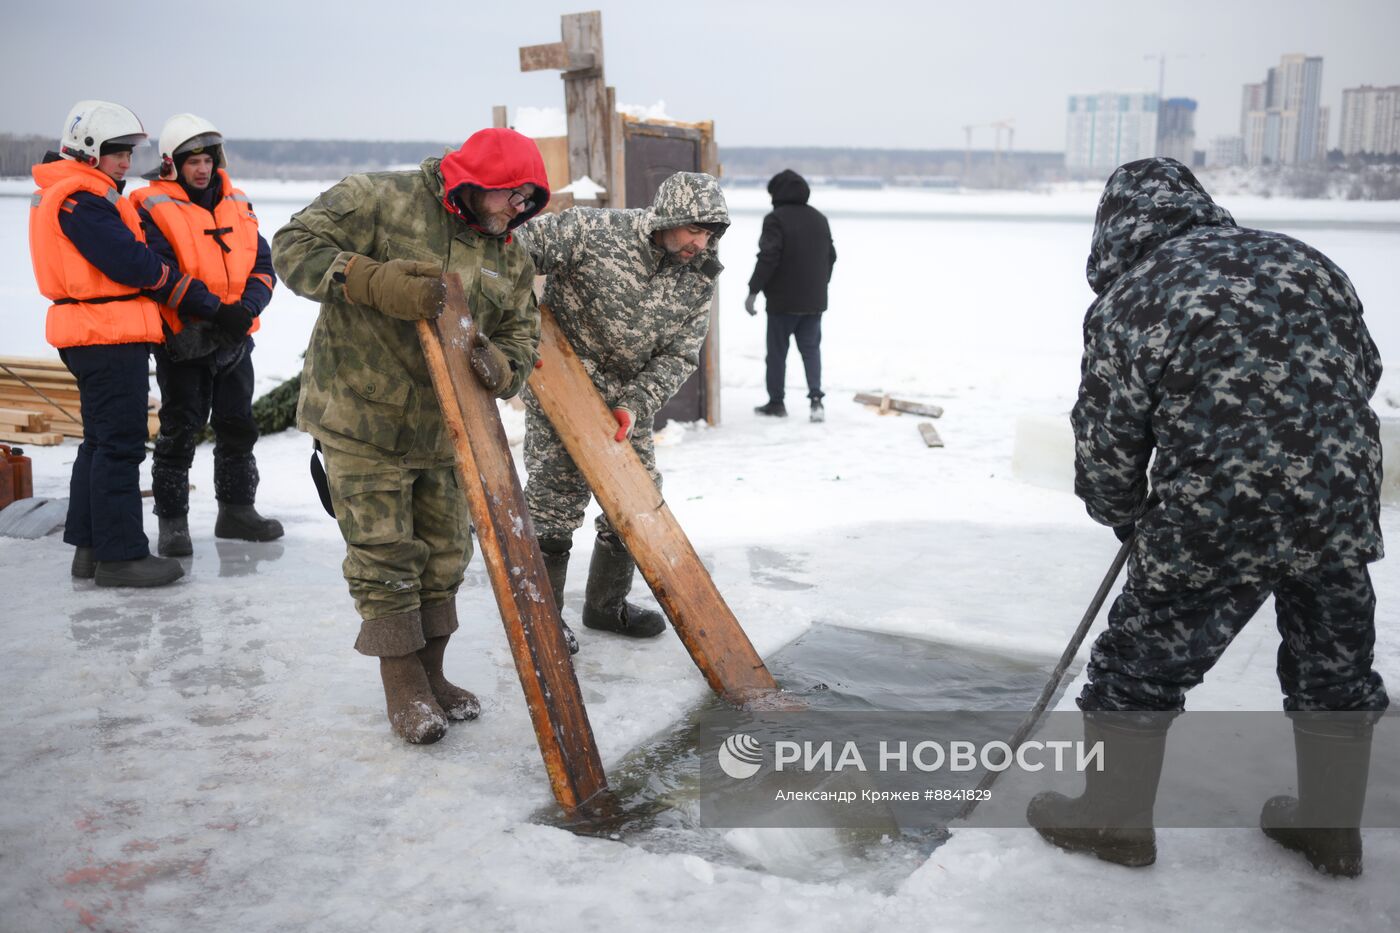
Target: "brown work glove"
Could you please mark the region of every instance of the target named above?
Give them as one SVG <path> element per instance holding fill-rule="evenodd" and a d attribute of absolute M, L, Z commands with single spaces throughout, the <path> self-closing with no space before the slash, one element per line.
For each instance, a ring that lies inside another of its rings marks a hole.
<path fill-rule="evenodd" d="M 435 318 L 441 313 L 445 296 L 440 266 L 436 263 L 396 259 L 381 263 L 363 256 L 355 256 L 346 266 L 343 273 L 346 297 L 353 303 L 372 307 L 391 317 L 409 321 Z"/>
<path fill-rule="evenodd" d="M 512 381 L 513 372 L 510 362 L 503 352 L 482 334 L 478 333 L 470 357 L 471 368 L 480 383 L 494 395 L 500 395 Z"/>

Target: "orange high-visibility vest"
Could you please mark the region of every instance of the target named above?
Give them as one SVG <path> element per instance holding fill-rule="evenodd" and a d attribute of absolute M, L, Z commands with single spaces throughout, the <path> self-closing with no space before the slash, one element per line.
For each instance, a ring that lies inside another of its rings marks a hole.
<path fill-rule="evenodd" d="M 46 340 L 56 348 L 131 343 L 163 343 L 158 304 L 133 287 L 113 281 L 88 261 L 63 233 L 59 221 L 60 211 L 73 211 L 72 195 L 83 190 L 103 197 L 115 205 L 123 222 L 143 244 L 145 239 L 136 210 L 129 201 L 118 193 L 111 178 L 95 168 L 66 159 L 33 166 L 32 175 L 39 188 L 31 198 L 30 249 L 38 290 L 54 304 L 47 311 Z M 164 277 L 152 288 L 166 284 Z"/>
<path fill-rule="evenodd" d="M 173 248 L 181 272 L 199 280 L 223 303 L 239 302 L 256 261 L 258 248 L 258 221 L 244 192 L 233 187 L 226 171 L 219 169 L 213 182 L 219 184 L 222 195 L 212 213 L 191 201 L 179 182 L 158 180 L 132 194 L 131 198 L 136 207 L 146 210 Z M 184 325 L 173 307 L 161 307 L 161 313 L 171 333 L 179 333 Z M 270 289 L 274 283 L 269 275 L 257 275 Z M 254 317 L 249 334 L 259 329 L 259 319 Z"/>

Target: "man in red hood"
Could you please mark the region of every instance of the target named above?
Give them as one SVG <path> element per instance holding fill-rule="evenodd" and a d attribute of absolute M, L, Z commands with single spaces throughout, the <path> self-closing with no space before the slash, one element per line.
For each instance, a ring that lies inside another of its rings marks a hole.
<path fill-rule="evenodd" d="M 417 170 L 351 175 L 323 193 L 275 234 L 272 244 L 274 269 L 292 291 L 322 304 L 304 362 L 297 425 L 314 437 L 325 457 L 327 493 L 347 546 L 344 574 L 361 619 L 356 649 L 379 660 L 389 719 L 396 734 L 414 744 L 428 744 L 442 738 L 449 719 L 474 720 L 480 709 L 476 696 L 444 679 L 443 656 L 449 637 L 458 628 L 455 600 L 471 551 L 467 505 L 455 477 L 453 452 L 413 323 L 441 313 L 444 273 L 458 273 L 482 334 L 470 357 L 473 370 L 486 387 L 503 399 L 519 392 L 536 360 L 540 320 L 533 290 L 534 264 L 510 232 L 540 211 L 550 198 L 543 161 L 533 141 L 509 129 L 486 129 L 443 158 L 427 158 Z"/>

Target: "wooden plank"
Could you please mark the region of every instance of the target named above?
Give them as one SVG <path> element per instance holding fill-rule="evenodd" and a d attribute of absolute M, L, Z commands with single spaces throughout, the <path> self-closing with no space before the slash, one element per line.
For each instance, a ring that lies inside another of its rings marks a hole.
<path fill-rule="evenodd" d="M 5 356 L 0 356 L 0 365 L 12 368 L 45 369 L 62 372 L 68 372 L 66 365 L 59 358 L 40 358 Z"/>
<path fill-rule="evenodd" d="M 57 432 L 14 432 L 0 430 L 0 441 L 12 442 L 18 444 L 28 444 L 36 446 L 54 446 L 62 443 L 64 436 Z"/>
<path fill-rule="evenodd" d="M 616 423 L 547 307 L 541 307 L 541 364 L 530 377 L 530 388 L 608 517 L 628 549 L 691 656 L 713 690 L 730 701 L 742 703 L 778 689 L 775 682 L 726 603 L 630 444 L 614 442 Z"/>
<path fill-rule="evenodd" d="M 565 43 L 562 41 L 551 43 L 520 47 L 519 51 L 521 72 L 527 72 L 541 70 L 566 70 L 569 66 L 569 52 Z"/>
<path fill-rule="evenodd" d="M 467 361 L 477 328 L 456 274 L 446 276 L 447 298 L 445 311 L 433 322 L 419 322 L 418 331 L 453 446 L 481 552 L 492 585 L 554 795 L 561 806 L 571 811 L 606 789 L 606 780 L 562 630 L 562 625 L 494 398 L 479 385 Z"/>
<path fill-rule="evenodd" d="M 918 429 L 927 447 L 943 447 L 944 443 L 938 434 L 934 425 L 930 422 L 919 422 Z"/>
<path fill-rule="evenodd" d="M 77 387 L 77 380 L 72 375 L 56 373 L 45 370 L 30 370 L 18 368 L 12 368 L 7 371 L 0 371 L 0 381 L 13 385 L 23 385 L 27 383 L 43 386 L 66 387 Z"/>
<path fill-rule="evenodd" d="M 508 128 L 508 108 L 504 105 L 495 105 L 492 109 L 492 124 L 493 128 Z"/>
<path fill-rule="evenodd" d="M 883 410 L 887 409 L 934 418 L 940 418 L 943 414 L 943 409 L 937 405 L 908 401 L 873 393 L 857 393 L 854 397 L 855 402 L 868 405 L 879 406 Z"/>
<path fill-rule="evenodd" d="M 7 425 L 18 429 L 41 432 L 48 430 L 48 418 L 40 412 L 30 409 L 0 408 L 0 424 Z"/>
<path fill-rule="evenodd" d="M 569 185 L 571 181 L 569 159 L 568 140 L 566 136 L 534 138 L 534 141 L 544 161 L 548 183 L 552 193 Z M 554 202 L 562 195 L 554 194 L 551 199 L 550 208 L 554 208 Z"/>

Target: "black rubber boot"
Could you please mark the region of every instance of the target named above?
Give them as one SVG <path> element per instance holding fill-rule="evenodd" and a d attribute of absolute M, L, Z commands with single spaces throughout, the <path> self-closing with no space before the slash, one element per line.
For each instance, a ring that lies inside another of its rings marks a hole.
<path fill-rule="evenodd" d="M 1293 725 L 1299 796 L 1278 795 L 1265 802 L 1259 821 L 1264 834 L 1286 848 L 1301 853 L 1321 873 L 1341 877 L 1356 877 L 1362 875 L 1362 841 L 1359 827 L 1367 788 L 1373 726 L 1346 716 L 1321 714 L 1306 719 L 1296 713 Z"/>
<path fill-rule="evenodd" d="M 78 579 L 93 579 L 96 571 L 96 561 L 93 554 L 93 549 L 89 547 L 76 547 L 71 566 L 71 576 Z"/>
<path fill-rule="evenodd" d="M 188 526 L 187 515 L 169 517 L 159 517 L 159 531 L 157 549 L 159 555 L 163 557 L 180 557 L 192 555 L 192 543 Z"/>
<path fill-rule="evenodd" d="M 124 561 L 100 561 L 96 564 L 94 578 L 97 586 L 108 587 L 152 587 L 166 585 L 174 582 L 184 575 L 184 571 L 177 560 L 149 555 L 140 559 Z"/>
<path fill-rule="evenodd" d="M 665 619 L 659 612 L 643 609 L 624 600 L 632 585 L 635 564 L 616 534 L 608 532 L 597 535 L 586 587 L 583 621 L 586 627 L 634 638 L 649 638 L 660 634 L 665 628 Z"/>
<path fill-rule="evenodd" d="M 426 638 L 425 647 L 417 652 L 432 693 L 439 706 L 449 719 L 459 721 L 475 720 L 480 714 L 480 702 L 472 692 L 453 684 L 444 677 L 443 666 L 445 651 L 451 635 Z"/>
<path fill-rule="evenodd" d="M 252 505 L 232 505 L 219 502 L 215 531 L 215 537 L 260 542 L 271 541 L 282 537 L 284 533 L 283 527 L 279 521 L 261 516 Z"/>
<path fill-rule="evenodd" d="M 764 405 L 755 407 L 754 412 L 759 415 L 774 417 L 786 417 L 787 413 L 784 402 L 778 401 L 779 402 L 770 401 Z"/>
<path fill-rule="evenodd" d="M 1038 794 L 1028 803 L 1027 820 L 1050 843 L 1068 851 L 1090 853 L 1103 860 L 1135 868 L 1153 864 L 1156 856 L 1153 810 L 1164 756 L 1167 726 L 1135 728 L 1124 723 L 1106 721 L 1102 714 L 1085 713 L 1085 747 L 1101 741 L 1104 745 L 1104 770 L 1087 770 L 1085 792 L 1075 799 L 1051 791 Z"/>
<path fill-rule="evenodd" d="M 449 720 L 435 699 L 422 663 L 417 653 L 396 657 L 380 657 L 381 676 L 386 699 L 386 712 L 394 733 L 411 744 L 434 744 L 446 734 Z"/>
<path fill-rule="evenodd" d="M 579 643 L 571 628 L 563 621 L 564 593 L 572 538 L 540 538 L 538 542 L 546 567 L 551 588 L 560 617 L 560 623 L 566 644 L 571 655 L 579 653 Z"/>

